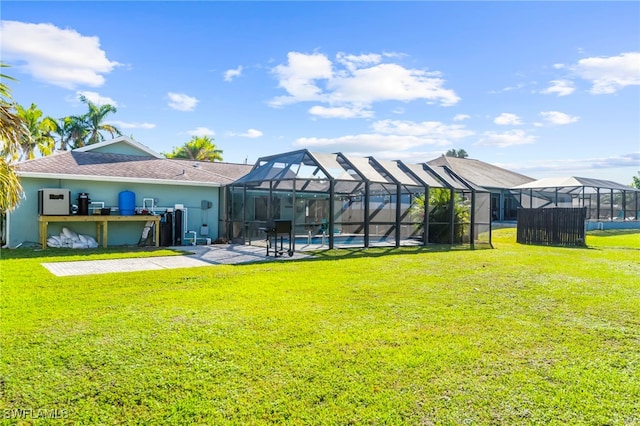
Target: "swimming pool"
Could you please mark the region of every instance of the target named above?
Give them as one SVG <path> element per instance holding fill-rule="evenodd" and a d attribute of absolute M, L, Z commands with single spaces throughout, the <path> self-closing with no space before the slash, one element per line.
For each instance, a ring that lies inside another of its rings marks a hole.
<path fill-rule="evenodd" d="M 297 236 L 295 239 L 295 246 L 314 245 L 329 245 L 329 236 L 321 236 L 303 237 Z M 364 246 L 364 237 L 360 235 L 336 235 L 334 238 L 334 245 L 357 245 Z M 370 236 L 369 239 L 370 244 L 375 243 L 386 243 L 395 244 L 395 237 L 375 236 Z M 284 239 L 285 243 L 288 242 L 288 239 Z"/>

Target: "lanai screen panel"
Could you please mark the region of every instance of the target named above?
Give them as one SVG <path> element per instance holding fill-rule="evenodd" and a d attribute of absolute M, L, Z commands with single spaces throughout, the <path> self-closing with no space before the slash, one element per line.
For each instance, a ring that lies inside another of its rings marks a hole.
<path fill-rule="evenodd" d="M 491 212 L 490 203 L 491 197 L 488 191 L 463 180 L 446 167 L 437 167 L 435 169 L 439 176 L 446 180 L 451 185 L 455 188 L 454 195 L 453 214 L 454 218 L 453 239 L 454 243 L 471 243 L 474 247 L 477 245 L 491 245 Z"/>
<path fill-rule="evenodd" d="M 395 182 L 398 193 L 392 197 L 392 201 L 396 203 L 396 217 L 393 224 L 398 227 L 398 238 L 403 241 L 412 240 L 422 240 L 424 237 L 423 233 L 424 219 L 423 210 L 420 209 L 421 204 L 419 199 L 423 199 L 427 190 L 427 186 L 423 184 L 415 177 L 406 171 L 403 167 L 402 163 L 398 161 L 378 160 L 370 157 L 370 161 L 377 166 L 380 173 Z"/>
<path fill-rule="evenodd" d="M 418 166 L 408 166 L 403 163 L 347 156 L 343 154 L 320 154 L 301 150 L 279 155 L 261 158 L 251 172 L 228 187 L 227 214 L 227 228 L 232 238 L 243 238 L 250 241 L 264 239 L 263 229 L 269 220 L 291 220 L 295 237 L 311 239 L 319 235 L 329 239 L 329 246 L 340 246 L 338 239 L 349 239 L 349 245 L 368 246 L 375 243 L 400 244 L 401 240 L 413 239 L 418 240 L 426 229 L 424 215 L 415 207 L 418 197 L 430 198 L 434 191 L 446 191 L 454 194 L 454 199 L 442 207 L 447 211 L 441 224 L 450 228 L 467 225 L 462 220 L 456 222 L 452 214 L 459 201 L 465 209 L 465 191 L 473 193 L 458 182 L 442 183 L 434 172 Z M 445 243 L 456 243 L 463 242 L 449 239 Z M 415 172 L 409 172 L 409 167 L 415 168 Z M 443 180 L 454 181 L 449 176 Z"/>
<path fill-rule="evenodd" d="M 473 232 L 474 246 L 476 247 L 480 246 L 489 247 L 491 246 L 491 192 L 475 192 L 475 197 L 474 234 Z"/>
<path fill-rule="evenodd" d="M 368 158 L 356 157 L 340 154 L 345 163 L 352 165 L 357 174 L 365 180 L 365 193 L 361 205 L 363 222 L 353 223 L 349 226 L 352 234 L 362 236 L 371 244 L 382 245 L 390 244 L 395 246 L 396 240 L 396 212 L 397 186 L 390 177 L 385 175 L 384 171 Z"/>
<path fill-rule="evenodd" d="M 611 181 L 577 177 L 569 178 L 548 178 L 518 186 L 514 194 L 520 197 L 522 206 L 526 208 L 565 207 L 586 207 L 588 220 L 637 220 L 638 215 L 637 204 L 637 195 L 639 190 Z"/>

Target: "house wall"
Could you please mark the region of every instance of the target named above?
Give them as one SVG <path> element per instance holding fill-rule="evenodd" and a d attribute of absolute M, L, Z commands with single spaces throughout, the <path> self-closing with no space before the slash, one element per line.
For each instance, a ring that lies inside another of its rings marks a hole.
<path fill-rule="evenodd" d="M 116 143 L 108 145 L 94 148 L 90 152 L 112 153 L 116 154 L 133 155 L 141 155 L 148 156 L 149 154 L 145 152 L 134 146 L 124 143 Z"/>
<path fill-rule="evenodd" d="M 21 243 L 38 242 L 38 190 L 44 188 L 63 188 L 71 190 L 71 203 L 77 205 L 78 194 L 82 192 L 88 193 L 92 202 L 104 202 L 106 207 L 118 208 L 119 193 L 125 190 L 134 191 L 136 200 L 136 208 L 142 208 L 143 198 L 153 198 L 157 200 L 155 213 L 164 213 L 166 208 L 172 208 L 177 204 L 183 204 L 186 209 L 187 223 L 186 230 L 196 230 L 199 236 L 202 224 L 207 224 L 209 229 L 208 237 L 214 239 L 218 237 L 219 209 L 219 188 L 164 184 L 128 183 L 51 179 L 23 178 L 21 180 L 25 196 L 18 207 L 10 214 L 8 242 L 9 247 L 15 247 Z M 109 226 L 109 245 L 134 245 L 138 243 L 144 222 L 118 223 L 111 222 Z M 95 236 L 96 228 L 94 223 L 71 223 L 66 226 L 78 233 Z M 48 230 L 48 235 L 58 235 L 65 224 L 51 223 Z M 202 199 L 212 202 L 212 208 L 202 210 L 201 205 Z M 111 214 L 117 214 L 116 210 Z"/>

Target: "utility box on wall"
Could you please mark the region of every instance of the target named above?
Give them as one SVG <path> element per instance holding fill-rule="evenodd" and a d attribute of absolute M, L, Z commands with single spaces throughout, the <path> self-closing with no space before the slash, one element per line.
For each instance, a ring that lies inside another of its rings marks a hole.
<path fill-rule="evenodd" d="M 56 188 L 52 189 L 40 189 L 38 192 L 38 215 L 70 215 L 70 207 L 71 203 L 70 198 L 70 189 L 65 189 Z"/>

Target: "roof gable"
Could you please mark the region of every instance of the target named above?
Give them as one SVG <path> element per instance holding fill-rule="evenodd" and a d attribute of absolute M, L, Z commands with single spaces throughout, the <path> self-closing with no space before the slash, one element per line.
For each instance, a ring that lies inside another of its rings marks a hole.
<path fill-rule="evenodd" d="M 75 149 L 72 151 L 79 152 L 96 152 L 117 154 L 142 156 L 158 158 L 165 158 L 161 154 L 156 152 L 144 145 L 125 136 L 122 136 L 114 139 L 105 141 Z"/>

